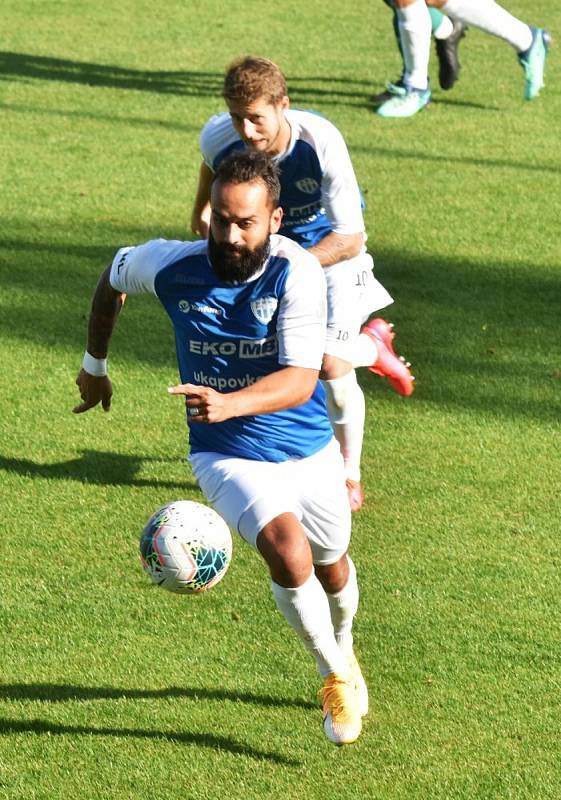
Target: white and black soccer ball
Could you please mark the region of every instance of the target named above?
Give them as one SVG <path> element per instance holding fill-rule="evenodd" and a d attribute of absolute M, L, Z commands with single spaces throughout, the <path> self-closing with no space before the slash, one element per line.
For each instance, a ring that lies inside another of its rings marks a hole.
<path fill-rule="evenodd" d="M 232 556 L 232 538 L 226 522 L 210 507 L 194 501 L 179 500 L 167 504 L 158 509 L 147 522 L 140 537 L 140 558 L 144 570 L 154 583 L 172 592 L 183 594 L 204 592 L 221 580 L 227 571 Z"/>

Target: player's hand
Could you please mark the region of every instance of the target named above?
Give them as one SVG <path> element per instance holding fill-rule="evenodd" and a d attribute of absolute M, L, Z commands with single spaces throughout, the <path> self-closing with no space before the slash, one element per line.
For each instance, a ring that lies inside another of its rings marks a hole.
<path fill-rule="evenodd" d="M 76 384 L 79 389 L 81 398 L 83 402 L 73 408 L 73 413 L 82 413 L 96 406 L 101 402 L 104 411 L 110 411 L 112 392 L 112 384 L 108 376 L 99 377 L 91 375 L 81 368 L 76 380 Z"/>
<path fill-rule="evenodd" d="M 203 387 L 191 384 L 182 384 L 167 388 L 170 395 L 184 395 L 188 418 L 191 423 L 214 423 L 223 421 L 233 416 L 228 411 L 228 394 L 221 393 L 209 387 Z"/>

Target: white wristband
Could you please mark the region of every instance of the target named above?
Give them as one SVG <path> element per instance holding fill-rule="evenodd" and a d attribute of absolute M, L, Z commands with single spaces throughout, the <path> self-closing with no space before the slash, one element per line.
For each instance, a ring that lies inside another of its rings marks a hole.
<path fill-rule="evenodd" d="M 83 358 L 82 367 L 90 375 L 98 377 L 102 377 L 107 375 L 107 358 L 96 358 L 86 351 Z"/>

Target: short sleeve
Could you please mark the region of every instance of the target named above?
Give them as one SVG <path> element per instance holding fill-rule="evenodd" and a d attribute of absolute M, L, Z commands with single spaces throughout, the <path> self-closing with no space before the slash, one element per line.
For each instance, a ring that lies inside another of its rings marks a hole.
<path fill-rule="evenodd" d="M 326 331 L 326 284 L 323 270 L 316 258 L 295 244 L 290 253 L 291 268 L 286 281 L 284 294 L 279 305 L 279 315 L 277 325 L 277 333 L 279 341 L 279 362 L 284 366 L 295 366 L 316 369 L 320 369 L 325 349 Z M 282 256 L 282 250 L 277 255 Z"/>
<path fill-rule="evenodd" d="M 116 291 L 124 292 L 131 295 L 144 293 L 155 294 L 155 280 L 158 273 L 163 268 L 186 255 L 200 243 L 183 242 L 171 240 L 158 239 L 149 241 L 141 245 L 132 247 L 124 247 L 118 250 L 113 260 L 110 272 L 110 283 Z"/>

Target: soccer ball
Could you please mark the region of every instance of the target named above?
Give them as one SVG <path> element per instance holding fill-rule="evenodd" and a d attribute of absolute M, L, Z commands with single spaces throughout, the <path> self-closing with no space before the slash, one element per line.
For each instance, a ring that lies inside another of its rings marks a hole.
<path fill-rule="evenodd" d="M 172 592 L 183 594 L 199 593 L 205 591 L 222 579 L 230 563 L 232 551 L 232 538 L 226 522 L 210 507 L 194 501 L 178 500 L 160 507 L 148 520 L 140 537 L 140 558 L 144 570 L 154 583 Z"/>

